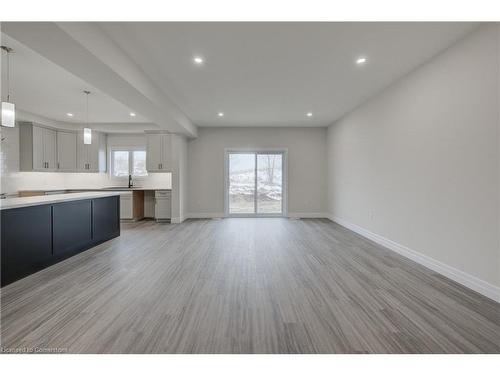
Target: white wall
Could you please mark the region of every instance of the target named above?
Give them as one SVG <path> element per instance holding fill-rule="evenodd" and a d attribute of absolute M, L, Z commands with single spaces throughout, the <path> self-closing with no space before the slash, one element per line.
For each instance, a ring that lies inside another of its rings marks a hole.
<path fill-rule="evenodd" d="M 188 210 L 190 216 L 200 217 L 223 216 L 224 212 L 224 153 L 226 148 L 288 148 L 288 211 L 290 216 L 316 216 L 325 217 L 326 205 L 326 128 L 236 128 L 200 128 L 196 139 L 188 140 L 188 193 L 189 199 Z"/>
<path fill-rule="evenodd" d="M 2 127 L 1 132 L 3 140 L 0 145 L 0 159 L 1 193 L 14 194 L 20 190 L 43 189 L 98 188 L 109 186 L 125 185 L 128 181 L 122 180 L 111 179 L 108 173 L 61 173 L 39 172 L 19 172 L 19 126 L 13 128 L 8 128 Z M 130 146 L 145 147 L 145 136 L 142 134 L 131 135 L 127 134 L 112 134 L 107 137 L 108 146 Z M 171 177 L 169 173 L 152 173 L 147 178 L 136 181 L 136 185 L 154 188 L 162 188 L 167 189 L 171 188 Z"/>
<path fill-rule="evenodd" d="M 440 267 L 473 283 L 477 282 L 478 290 L 498 291 L 494 286 L 500 286 L 499 210 L 500 205 L 499 132 L 499 33 L 497 25 L 488 25 L 475 32 L 328 128 L 328 196 L 330 215 L 343 223 L 376 235 L 417 252 L 416 256 Z"/>
<path fill-rule="evenodd" d="M 187 217 L 187 201 L 188 197 L 187 184 L 187 138 L 181 135 L 172 135 L 172 196 L 171 202 L 172 206 L 172 223 L 182 223 Z"/>

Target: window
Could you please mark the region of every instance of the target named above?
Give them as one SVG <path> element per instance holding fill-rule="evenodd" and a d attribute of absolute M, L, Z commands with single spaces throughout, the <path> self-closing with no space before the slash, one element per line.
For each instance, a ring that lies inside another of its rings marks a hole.
<path fill-rule="evenodd" d="M 226 155 L 226 163 L 227 167 L 226 180 L 226 214 L 231 215 L 260 216 L 280 216 L 284 214 L 284 199 L 285 179 L 283 174 L 285 159 L 285 153 L 282 151 L 241 151 L 229 151 Z"/>
<path fill-rule="evenodd" d="M 147 176 L 146 163 L 146 151 L 142 150 L 113 150 L 111 153 L 111 172 L 112 176 L 117 178 L 124 177 L 128 177 L 129 174 L 135 177 L 143 177 Z"/>
<path fill-rule="evenodd" d="M 126 151 L 113 151 L 113 176 L 116 177 L 125 177 L 129 175 L 129 156 L 130 152 Z"/>
<path fill-rule="evenodd" d="M 132 175 L 138 177 L 142 177 L 147 176 L 146 163 L 146 151 L 133 151 L 132 154 Z"/>

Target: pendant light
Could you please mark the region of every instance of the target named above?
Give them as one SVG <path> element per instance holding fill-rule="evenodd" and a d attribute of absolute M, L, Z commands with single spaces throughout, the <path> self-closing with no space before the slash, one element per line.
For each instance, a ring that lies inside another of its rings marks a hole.
<path fill-rule="evenodd" d="M 89 119 L 88 114 L 89 112 L 88 107 L 89 109 L 88 101 L 88 97 L 90 93 L 90 91 L 84 90 L 86 91 L 82 91 L 86 94 L 86 126 L 88 127 L 84 127 L 84 131 L 83 136 L 84 144 L 91 144 L 92 138 L 92 132 L 89 126 Z"/>
<path fill-rule="evenodd" d="M 7 84 L 7 96 L 6 101 L 1 101 L 1 125 L 7 127 L 15 127 L 15 105 L 11 102 L 10 93 L 10 55 L 13 51 L 13 49 L 9 47 L 5 46 L 0 46 L 1 49 L 7 53 L 7 80 L 6 78 Z"/>

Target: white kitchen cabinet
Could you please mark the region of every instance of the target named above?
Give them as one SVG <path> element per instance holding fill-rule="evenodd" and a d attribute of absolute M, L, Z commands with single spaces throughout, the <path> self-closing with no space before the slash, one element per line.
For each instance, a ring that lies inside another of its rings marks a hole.
<path fill-rule="evenodd" d="M 77 167 L 77 150 L 77 136 L 76 132 L 57 131 L 57 167 L 58 171 L 72 172 L 76 171 Z"/>
<path fill-rule="evenodd" d="M 122 192 L 124 193 L 120 193 L 120 219 L 131 220 L 133 219 L 133 197 L 132 192 Z"/>
<path fill-rule="evenodd" d="M 27 158 L 29 158 L 29 150 L 22 146 L 30 147 L 30 143 L 32 144 L 32 148 L 31 163 L 32 167 L 30 168 L 28 163 L 25 164 L 29 167 L 25 170 L 30 170 L 30 169 L 38 171 L 46 169 L 46 162 L 44 156 L 44 147 L 43 142 L 44 138 L 43 136 L 44 130 L 42 127 L 25 125 L 20 130 L 20 139 L 21 159 L 21 165 L 23 162 L 23 154 L 28 155 Z M 25 132 L 21 131 L 24 127 Z M 30 136 L 32 139 L 28 140 Z"/>
<path fill-rule="evenodd" d="M 51 129 L 45 128 L 43 132 L 44 157 L 47 164 L 47 169 L 51 170 L 53 171 L 57 169 L 57 132 Z"/>
<path fill-rule="evenodd" d="M 161 166 L 162 160 L 162 140 L 161 135 L 157 134 L 146 134 L 147 143 L 146 148 L 146 168 L 148 172 L 159 171 Z"/>
<path fill-rule="evenodd" d="M 56 171 L 57 167 L 57 136 L 55 130 L 41 126 L 28 122 L 19 122 L 20 150 L 20 171 Z"/>
<path fill-rule="evenodd" d="M 171 220 L 171 191 L 167 190 L 156 190 L 155 193 L 155 219 L 159 221 L 166 220 Z"/>
<path fill-rule="evenodd" d="M 170 172 L 172 172 L 172 135 L 168 134 L 163 134 L 162 137 L 162 170 L 166 170 Z"/>
<path fill-rule="evenodd" d="M 77 138 L 77 170 L 80 172 L 106 172 L 106 138 L 105 134 L 96 131 L 92 131 L 92 137 L 91 144 L 84 144 L 82 131 L 79 131 Z"/>
<path fill-rule="evenodd" d="M 172 137 L 170 134 L 160 133 L 147 133 L 146 136 L 147 140 L 146 161 L 146 167 L 148 172 L 172 172 Z"/>
<path fill-rule="evenodd" d="M 74 132 L 63 130 L 57 130 L 38 125 L 30 122 L 19 122 L 20 149 L 20 171 L 42 171 L 53 172 L 57 171 L 66 172 L 106 172 L 106 134 L 95 131 L 92 132 L 92 143 L 88 145 L 83 144 L 83 132 Z"/>

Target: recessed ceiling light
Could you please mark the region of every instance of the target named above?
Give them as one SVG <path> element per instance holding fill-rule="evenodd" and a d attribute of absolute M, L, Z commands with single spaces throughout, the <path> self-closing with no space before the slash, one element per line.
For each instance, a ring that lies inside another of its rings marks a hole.
<path fill-rule="evenodd" d="M 223 117 L 224 115 L 224 113 L 223 112 L 219 112 L 218 115 L 219 117 Z"/>
<path fill-rule="evenodd" d="M 133 117 L 137 116 L 136 115 L 134 112 L 130 112 L 130 116 Z"/>
<path fill-rule="evenodd" d="M 69 112 L 65 114 L 69 117 L 73 117 L 75 115 L 73 113 L 69 113 Z"/>
<path fill-rule="evenodd" d="M 358 65 L 362 65 L 366 63 L 367 62 L 367 58 L 365 57 L 360 57 L 356 59 L 356 64 Z"/>
<path fill-rule="evenodd" d="M 203 58 L 199 56 L 195 56 L 193 59 L 194 62 L 199 65 L 203 64 L 204 60 Z"/>
<path fill-rule="evenodd" d="M 313 116 L 312 112 L 308 112 L 306 115 L 308 116 L 306 117 L 312 117 Z"/>

